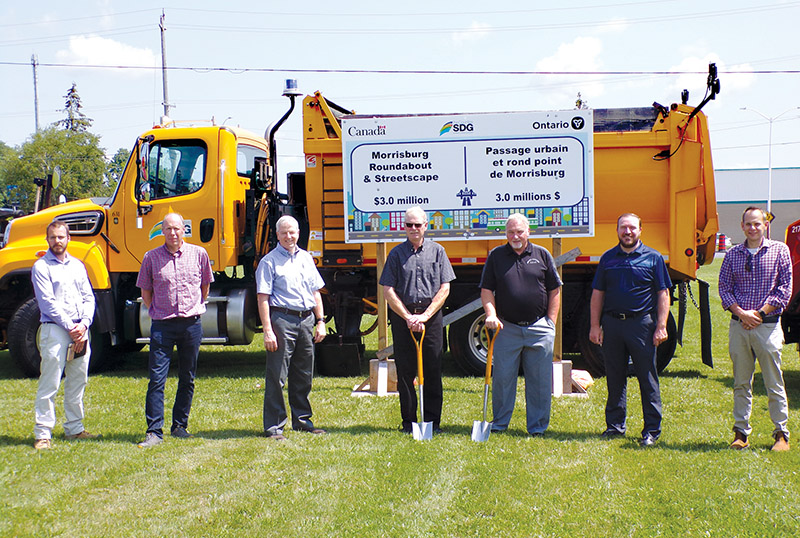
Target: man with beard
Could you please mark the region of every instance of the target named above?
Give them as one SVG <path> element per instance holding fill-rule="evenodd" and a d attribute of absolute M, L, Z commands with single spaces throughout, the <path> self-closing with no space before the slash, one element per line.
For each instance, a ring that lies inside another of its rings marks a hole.
<path fill-rule="evenodd" d="M 47 241 L 49 248 L 43 257 L 34 263 L 31 277 L 36 298 L 40 311 L 41 328 L 36 339 L 41 357 L 40 375 L 35 404 L 34 448 L 38 450 L 51 448 L 52 430 L 56 422 L 54 399 L 64 374 L 64 429 L 66 440 L 94 439 L 100 436 L 86 432 L 82 423 L 84 416 L 83 397 L 88 378 L 88 369 L 90 353 L 89 328 L 93 319 L 95 307 L 95 298 L 83 263 L 67 253 L 70 236 L 67 224 L 62 221 L 53 221 L 47 228 Z"/>
<path fill-rule="evenodd" d="M 633 213 L 626 213 L 619 217 L 617 224 L 618 246 L 606 251 L 600 259 L 594 279 L 590 307 L 591 316 L 590 341 L 602 346 L 608 387 L 608 398 L 605 411 L 607 429 L 601 434 L 605 439 L 624 435 L 626 430 L 626 389 L 629 356 L 639 382 L 643 409 L 644 424 L 640 446 L 647 447 L 654 445 L 661 433 L 662 408 L 656 362 L 656 347 L 668 338 L 666 326 L 669 313 L 670 301 L 669 290 L 672 284 L 662 256 L 655 250 L 644 245 L 640 240 L 641 218 Z"/>
<path fill-rule="evenodd" d="M 555 334 L 555 324 L 560 304 L 561 281 L 551 254 L 545 248 L 529 243 L 529 221 L 523 214 L 515 213 L 508 217 L 506 224 L 507 244 L 495 248 L 489 253 L 480 283 L 482 303 L 486 314 L 485 324 L 489 330 L 499 330 L 494 347 L 494 356 L 492 390 L 493 418 L 492 431 L 504 431 L 508 427 L 515 404 L 518 375 L 521 362 L 525 379 L 527 432 L 534 436 L 542 435 L 549 425 L 551 403 L 553 346 Z"/>

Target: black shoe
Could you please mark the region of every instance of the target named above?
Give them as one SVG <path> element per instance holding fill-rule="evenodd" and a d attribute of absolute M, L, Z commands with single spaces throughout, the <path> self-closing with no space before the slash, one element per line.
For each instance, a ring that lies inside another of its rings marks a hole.
<path fill-rule="evenodd" d="M 657 439 L 655 437 L 650 434 L 645 434 L 639 442 L 640 446 L 643 447 L 650 447 L 656 444 Z"/>
<path fill-rule="evenodd" d="M 398 429 L 398 431 L 403 433 L 406 434 L 412 434 L 412 426 L 401 425 Z"/>
<path fill-rule="evenodd" d="M 188 432 L 183 426 L 177 426 L 171 430 L 171 436 L 174 437 L 184 439 L 192 438 L 194 436 Z"/>
<path fill-rule="evenodd" d="M 443 432 L 443 431 L 440 426 L 433 426 L 432 430 L 433 434 L 442 434 Z"/>
<path fill-rule="evenodd" d="M 622 437 L 626 436 L 624 432 L 619 432 L 618 430 L 608 429 L 601 433 L 600 436 L 602 439 L 609 440 L 615 438 Z"/>

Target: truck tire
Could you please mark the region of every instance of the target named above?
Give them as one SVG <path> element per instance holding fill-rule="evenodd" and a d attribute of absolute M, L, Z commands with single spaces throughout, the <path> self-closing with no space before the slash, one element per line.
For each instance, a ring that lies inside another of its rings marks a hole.
<path fill-rule="evenodd" d="M 22 304 L 14 314 L 9 322 L 7 334 L 9 351 L 12 359 L 25 377 L 35 378 L 39 376 L 41 359 L 37 344 L 37 337 L 40 325 L 40 312 L 36 299 L 32 298 Z M 95 331 L 93 325 L 90 329 L 92 333 L 92 349 L 89 366 L 89 373 L 95 373 L 100 371 L 106 359 L 111 353 L 110 338 L 108 334 L 101 334 Z"/>
<path fill-rule="evenodd" d="M 485 313 L 481 308 L 453 323 L 449 327 L 449 344 L 452 356 L 457 365 L 468 375 L 484 375 L 486 366 L 488 345 L 482 330 L 484 325 Z"/>
<path fill-rule="evenodd" d="M 584 311 L 582 327 L 579 337 L 579 345 L 587 370 L 594 377 L 601 377 L 605 376 L 605 368 L 602 348 L 589 340 L 589 329 L 590 325 L 589 314 L 589 310 L 587 307 Z M 677 345 L 677 326 L 674 318 L 671 312 L 670 313 L 667 322 L 668 339 L 657 348 L 656 360 L 658 373 L 661 374 L 666 368 L 674 355 Z M 631 367 L 629 367 L 629 375 L 634 375 Z"/>

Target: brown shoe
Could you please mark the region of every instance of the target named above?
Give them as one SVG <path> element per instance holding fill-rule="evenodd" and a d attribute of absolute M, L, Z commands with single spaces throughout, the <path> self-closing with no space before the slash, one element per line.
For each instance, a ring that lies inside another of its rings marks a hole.
<path fill-rule="evenodd" d="M 83 440 L 98 439 L 102 437 L 102 434 L 92 434 L 85 430 L 77 434 L 71 435 L 65 435 L 66 440 Z"/>
<path fill-rule="evenodd" d="M 36 439 L 33 446 L 36 450 L 50 449 L 52 447 L 50 439 Z"/>
<path fill-rule="evenodd" d="M 734 449 L 739 450 L 749 447 L 749 443 L 747 435 L 735 429 L 735 440 L 731 443 L 730 448 Z"/>
<path fill-rule="evenodd" d="M 775 442 L 770 450 L 775 451 L 789 451 L 790 449 L 789 442 L 784 433 L 778 433 L 775 437 Z"/>

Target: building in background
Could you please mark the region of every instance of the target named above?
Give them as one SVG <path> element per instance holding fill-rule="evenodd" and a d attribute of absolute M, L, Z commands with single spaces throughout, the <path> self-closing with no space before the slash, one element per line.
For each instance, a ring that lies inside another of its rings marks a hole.
<path fill-rule="evenodd" d="M 740 225 L 742 212 L 749 206 L 757 206 L 766 209 L 769 187 L 769 170 L 765 168 L 743 169 L 715 170 L 716 193 L 720 232 L 731 238 L 734 244 L 743 241 L 743 236 Z M 784 241 L 787 226 L 800 218 L 800 168 L 772 168 L 772 198 L 771 211 L 775 218 L 771 224 L 771 239 Z"/>

